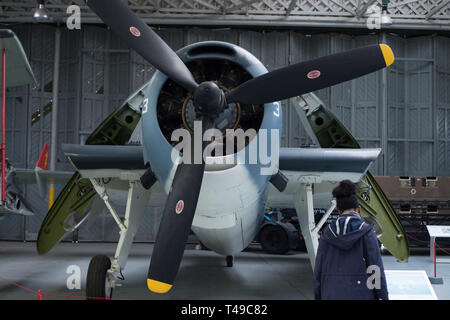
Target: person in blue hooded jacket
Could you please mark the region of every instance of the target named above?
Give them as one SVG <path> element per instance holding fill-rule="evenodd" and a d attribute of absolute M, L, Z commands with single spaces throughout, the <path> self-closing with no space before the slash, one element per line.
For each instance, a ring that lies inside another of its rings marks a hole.
<path fill-rule="evenodd" d="M 360 208 L 356 194 L 356 185 L 348 180 L 343 180 L 332 192 L 339 214 L 339 218 L 325 226 L 320 237 L 314 272 L 314 288 L 315 300 L 388 300 L 388 293 L 383 264 L 379 247 L 377 236 L 372 225 L 365 223 L 360 216 Z"/>

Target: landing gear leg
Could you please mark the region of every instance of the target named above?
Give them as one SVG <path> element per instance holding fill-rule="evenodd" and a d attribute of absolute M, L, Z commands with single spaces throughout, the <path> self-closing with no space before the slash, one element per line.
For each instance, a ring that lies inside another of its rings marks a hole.
<path fill-rule="evenodd" d="M 108 257 L 104 256 L 95 256 L 91 261 L 88 272 L 87 283 L 87 287 L 88 297 L 111 298 L 113 289 L 121 284 L 116 284 L 116 279 L 123 280 L 121 273 L 125 267 L 134 237 L 137 231 L 142 217 L 149 200 L 150 194 L 150 190 L 144 189 L 139 181 L 130 181 L 124 222 L 119 216 L 109 202 L 109 197 L 104 186 L 97 180 L 91 179 L 92 184 L 105 203 L 111 214 L 117 223 L 120 229 L 120 236 L 112 264 Z"/>
<path fill-rule="evenodd" d="M 227 267 L 233 267 L 234 259 L 235 258 L 231 255 L 226 256 L 226 259 Z"/>
<path fill-rule="evenodd" d="M 298 192 L 294 196 L 294 202 L 303 238 L 304 238 L 307 251 L 312 268 L 314 271 L 315 262 L 319 240 L 319 231 L 328 218 L 331 213 L 334 209 L 336 204 L 333 200 L 330 207 L 316 226 L 314 215 L 313 192 L 313 184 L 318 184 L 322 182 L 318 177 L 310 176 L 312 177 L 305 176 L 301 178 L 301 186 Z"/>
<path fill-rule="evenodd" d="M 301 231 L 304 239 L 312 269 L 314 270 L 315 261 L 318 245 L 318 234 L 312 232 L 315 226 L 314 215 L 313 198 L 312 187 L 312 183 L 306 183 L 302 184 L 298 193 L 294 197 L 294 202 L 296 209 Z"/>

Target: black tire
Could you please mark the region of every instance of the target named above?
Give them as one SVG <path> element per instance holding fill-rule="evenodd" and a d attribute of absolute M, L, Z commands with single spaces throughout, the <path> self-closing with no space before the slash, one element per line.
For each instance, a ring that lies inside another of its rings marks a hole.
<path fill-rule="evenodd" d="M 226 259 L 227 267 L 233 267 L 234 259 L 235 258 L 231 255 L 226 256 Z"/>
<path fill-rule="evenodd" d="M 97 299 L 89 299 L 90 298 L 112 298 L 112 287 L 110 293 L 106 296 L 107 294 L 105 286 L 106 284 L 107 271 L 111 266 L 111 262 L 108 256 L 100 255 L 95 255 L 91 260 L 88 269 L 86 284 L 86 295 L 89 300 L 99 300 Z"/>
<path fill-rule="evenodd" d="M 275 254 L 284 254 L 288 252 L 290 248 L 289 247 L 289 239 L 286 231 L 282 227 L 278 225 L 268 224 L 260 231 L 259 236 L 259 240 L 262 247 L 264 251 L 268 253 Z"/>

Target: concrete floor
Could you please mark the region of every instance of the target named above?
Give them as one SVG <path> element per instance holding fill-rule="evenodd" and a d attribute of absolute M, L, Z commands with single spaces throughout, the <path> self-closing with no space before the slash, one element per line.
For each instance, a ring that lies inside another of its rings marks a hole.
<path fill-rule="evenodd" d="M 174 287 L 168 294 L 160 295 L 149 292 L 146 286 L 146 277 L 152 248 L 152 244 L 135 244 L 133 248 L 124 273 L 125 281 L 121 281 L 122 286 L 115 289 L 113 298 L 122 299 L 266 299 L 307 300 L 313 299 L 312 282 L 312 272 L 306 253 L 295 252 L 285 255 L 271 255 L 264 253 L 256 246 L 236 255 L 234 267 L 230 268 L 226 267 L 225 258 L 211 251 L 199 250 L 187 247 Z M 95 243 L 61 243 L 45 256 L 37 256 L 35 243 L 9 242 L 0 242 L 0 277 L 17 283 L 22 286 L 36 291 L 40 289 L 46 293 L 79 296 L 85 296 L 85 280 L 90 258 L 97 254 L 114 255 L 115 244 Z M 408 263 L 398 263 L 394 257 L 387 255 L 382 257 L 387 270 L 424 270 L 432 276 L 434 268 L 426 250 L 420 255 L 412 255 Z M 7 283 L 0 279 L 0 299 L 36 299 L 36 295 L 26 290 Z M 433 285 L 439 299 L 450 299 L 450 264 L 438 264 L 438 277 L 443 277 L 444 285 Z M 78 265 L 81 270 L 81 289 L 68 290 L 66 283 L 69 276 L 66 272 L 70 265 Z M 44 299 L 68 299 L 63 297 L 44 296 Z"/>

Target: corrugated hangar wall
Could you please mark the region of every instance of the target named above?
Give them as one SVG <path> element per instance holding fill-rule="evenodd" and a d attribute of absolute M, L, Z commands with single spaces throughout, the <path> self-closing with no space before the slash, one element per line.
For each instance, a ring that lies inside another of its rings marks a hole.
<path fill-rule="evenodd" d="M 220 40 L 240 45 L 251 52 L 271 70 L 290 64 L 329 54 L 379 42 L 387 42 L 396 53 L 396 63 L 385 72 L 381 71 L 316 93 L 357 138 L 362 147 L 383 147 L 383 153 L 371 169 L 375 175 L 450 176 L 450 38 L 442 36 L 424 36 L 407 38 L 392 34 L 363 35 L 355 36 L 346 34 L 328 33 L 311 35 L 293 31 L 252 31 L 232 29 L 190 29 L 169 28 L 156 30 L 174 50 L 194 42 L 208 40 Z M 76 32 L 61 28 L 61 62 L 58 122 L 58 143 L 84 143 L 85 139 L 102 120 L 125 100 L 128 95 L 150 79 L 155 69 L 134 52 L 129 50 L 115 35 L 103 27 L 89 25 Z M 50 142 L 51 124 L 51 109 L 55 27 L 50 25 L 22 24 L 11 27 L 20 39 L 29 58 L 38 83 L 36 88 L 26 86 L 9 89 L 7 93 L 7 156 L 15 167 L 33 168 L 43 145 Z M 7 216 L 0 222 L 0 239 L 19 240 L 36 240 L 41 223 L 47 212 L 47 199 L 40 199 L 36 186 L 23 186 L 36 214 L 32 217 Z M 310 143 L 292 106 L 295 100 L 284 101 L 282 146 L 297 147 Z M 110 241 L 117 240 L 119 230 L 110 216 L 104 212 L 90 228 L 82 226 L 79 232 L 64 239 Z M 150 206 L 136 237 L 137 241 L 151 241 L 155 239 L 162 209 L 160 205 Z M 58 147 L 57 170 L 73 170 Z M 116 204 L 118 208 L 124 209 L 124 204 Z"/>

